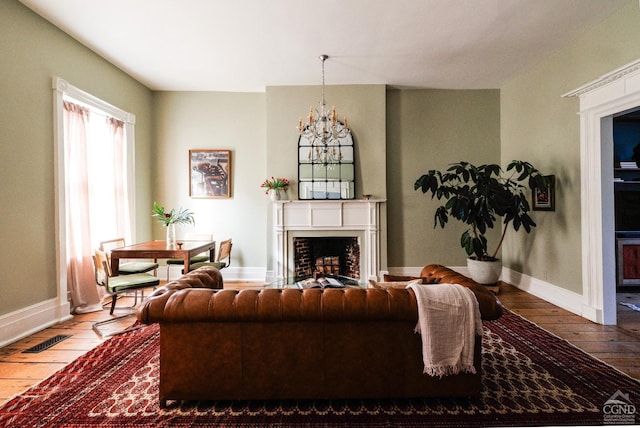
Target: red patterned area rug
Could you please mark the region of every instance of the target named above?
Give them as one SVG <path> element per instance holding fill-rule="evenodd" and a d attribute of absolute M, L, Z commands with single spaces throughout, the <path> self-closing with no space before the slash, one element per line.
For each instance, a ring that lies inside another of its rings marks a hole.
<path fill-rule="evenodd" d="M 159 368 L 159 330 L 157 326 L 149 326 L 112 338 L 21 395 L 15 397 L 0 408 L 0 427 L 190 427 L 392 427 L 519 426 L 636 424 L 635 404 L 640 405 L 640 383 L 520 317 L 508 311 L 500 320 L 484 323 L 483 350 L 483 390 L 481 399 L 344 400 L 322 401 L 275 401 L 170 403 L 168 409 L 159 409 L 156 390 Z"/>

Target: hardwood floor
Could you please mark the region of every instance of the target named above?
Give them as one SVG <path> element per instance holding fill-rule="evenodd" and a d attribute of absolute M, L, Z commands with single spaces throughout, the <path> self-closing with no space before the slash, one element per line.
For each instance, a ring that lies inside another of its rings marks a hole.
<path fill-rule="evenodd" d="M 593 323 L 507 284 L 503 284 L 498 295 L 505 307 L 570 342 L 580 348 L 635 378 L 640 380 L 640 361 L 637 357 L 640 353 L 640 312 L 622 305 L 618 305 L 618 326 L 603 326 Z M 56 325 L 0 349 L 0 404 L 38 383 L 81 355 L 106 340 L 98 336 L 92 329 L 92 323 L 111 318 L 107 310 L 100 312 L 78 315 L 71 320 Z M 34 354 L 21 353 L 25 350 L 59 334 L 71 334 L 71 337 L 40 353 Z M 640 293 L 619 294 L 619 301 L 625 301 L 640 306 Z M 260 288 L 263 284 L 253 283 L 227 282 L 224 288 Z M 121 329 L 131 325 L 135 320 L 134 316 L 123 320 L 116 328 Z"/>
<path fill-rule="evenodd" d="M 502 287 L 498 296 L 505 307 L 543 328 L 568 341 L 579 348 L 599 359 L 613 366 L 632 377 L 640 380 L 640 361 L 637 357 L 640 353 L 640 313 L 622 305 L 617 305 L 618 317 L 618 326 L 605 326 L 594 323 L 511 286 L 507 285 Z M 640 293 L 618 294 L 618 302 L 623 301 L 640 305 Z"/>

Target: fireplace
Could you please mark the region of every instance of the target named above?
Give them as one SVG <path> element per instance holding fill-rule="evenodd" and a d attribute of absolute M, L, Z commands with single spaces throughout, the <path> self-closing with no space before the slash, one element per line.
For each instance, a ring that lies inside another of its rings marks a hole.
<path fill-rule="evenodd" d="M 345 276 L 360 280 L 360 246 L 357 237 L 293 237 L 294 255 L 294 278 L 297 282 L 315 275 L 336 275 Z"/>
<path fill-rule="evenodd" d="M 378 200 L 310 201 L 295 200 L 273 202 L 273 280 L 285 279 L 296 280 L 312 276 L 318 270 L 334 272 L 364 281 L 371 279 L 379 280 L 380 271 L 380 205 L 384 201 Z M 313 247 L 313 252 L 309 249 L 297 249 L 297 246 Z M 306 258 L 303 262 L 295 259 Z M 316 253 L 317 248 L 324 250 Z M 296 257 L 296 251 L 302 252 Z"/>

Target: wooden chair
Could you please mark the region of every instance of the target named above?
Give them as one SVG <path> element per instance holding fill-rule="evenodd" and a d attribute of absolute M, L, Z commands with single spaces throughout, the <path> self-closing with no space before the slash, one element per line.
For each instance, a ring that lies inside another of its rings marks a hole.
<path fill-rule="evenodd" d="M 212 241 L 212 234 L 200 233 L 185 233 L 185 240 L 201 240 Z M 193 256 L 190 260 L 190 264 L 193 264 L 201 262 L 210 262 L 210 254 L 207 250 L 207 252 Z M 171 281 L 170 280 L 170 269 L 172 265 L 184 265 L 184 259 L 169 259 L 166 261 L 167 267 L 167 282 Z"/>
<path fill-rule="evenodd" d="M 96 284 L 105 287 L 107 294 L 111 299 L 110 315 L 113 315 L 115 309 L 132 309 L 138 304 L 138 290 L 141 294 L 141 300 L 144 300 L 144 288 L 158 286 L 160 281 L 157 277 L 145 273 L 124 275 L 112 276 L 106 253 L 97 249 L 93 255 L 95 278 Z M 134 291 L 134 302 L 132 306 L 128 307 L 116 307 L 116 302 L 122 293 Z M 128 314 L 95 323 L 92 327 L 94 331 L 102 337 L 107 336 L 99 330 L 100 326 L 117 321 L 123 318 L 134 315 L 134 311 Z"/>
<path fill-rule="evenodd" d="M 93 255 L 96 283 L 100 286 L 105 287 L 108 295 L 112 297 L 110 313 L 112 315 L 116 308 L 115 304 L 119 295 L 127 291 L 138 290 L 148 287 L 154 287 L 159 285 L 159 278 L 145 273 L 139 274 L 133 274 L 112 276 L 109 263 L 105 253 L 97 249 L 94 256 Z M 130 309 L 137 305 L 137 292 L 134 305 L 125 309 Z M 144 298 L 144 294 L 142 291 L 142 298 Z"/>
<path fill-rule="evenodd" d="M 119 266 L 119 274 L 124 275 L 139 274 L 158 270 L 159 264 L 155 262 L 143 261 L 129 261 L 124 263 L 121 262 Z M 110 254 L 112 249 L 126 246 L 124 238 L 116 238 L 100 242 L 100 250 L 106 254 L 107 262 L 110 266 L 111 261 L 110 258 Z"/>
<path fill-rule="evenodd" d="M 216 260 L 212 262 L 202 262 L 196 263 L 190 266 L 192 270 L 205 266 L 212 266 L 221 269 L 225 268 L 230 266 L 231 262 L 232 238 L 224 241 L 223 240 L 220 244 L 217 255 Z"/>

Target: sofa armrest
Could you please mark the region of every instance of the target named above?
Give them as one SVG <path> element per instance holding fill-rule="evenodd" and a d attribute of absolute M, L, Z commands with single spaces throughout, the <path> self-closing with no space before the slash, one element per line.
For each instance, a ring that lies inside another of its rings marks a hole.
<path fill-rule="evenodd" d="M 461 285 L 470 289 L 475 295 L 478 301 L 482 320 L 494 320 L 499 318 L 503 313 L 503 308 L 501 303 L 497 296 L 485 287 L 469 278 L 444 266 L 435 264 L 424 266 L 419 276 L 428 278 L 430 282 L 439 283 L 452 283 Z"/>
<path fill-rule="evenodd" d="M 211 266 L 206 266 L 191 271 L 164 286 L 170 289 L 195 288 L 200 288 L 223 289 L 223 279 L 219 269 Z"/>
<path fill-rule="evenodd" d="M 177 279 L 163 286 L 156 289 L 142 304 L 137 313 L 138 321 L 149 324 L 161 318 L 166 304 L 170 297 L 177 292 L 184 289 L 212 289 L 216 290 L 223 289 L 223 279 L 219 270 L 214 267 L 207 266 L 191 271 Z"/>

